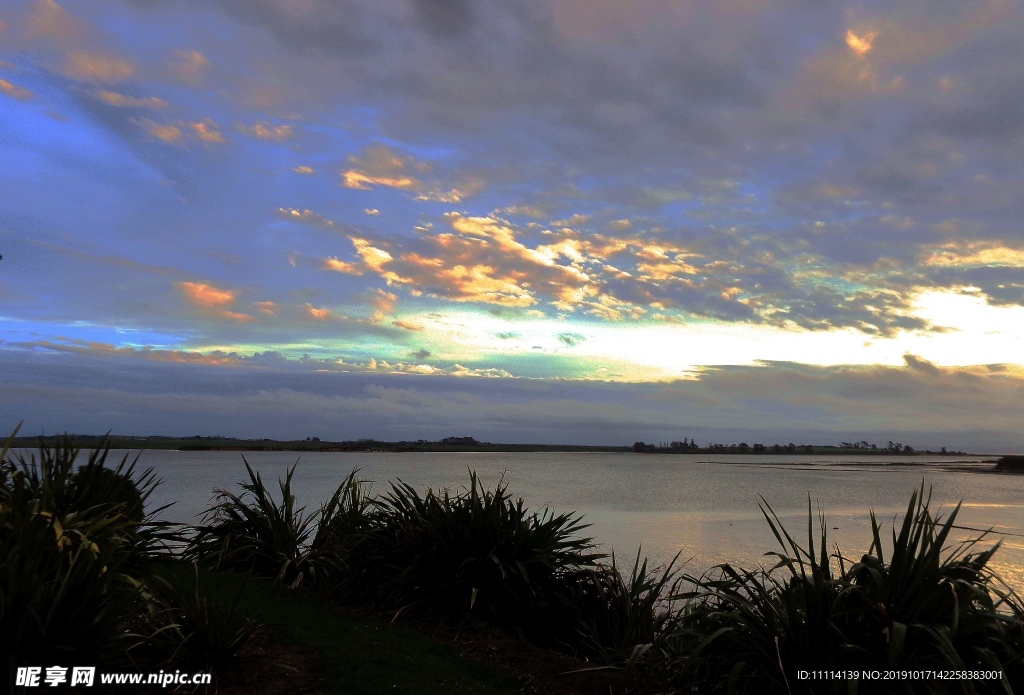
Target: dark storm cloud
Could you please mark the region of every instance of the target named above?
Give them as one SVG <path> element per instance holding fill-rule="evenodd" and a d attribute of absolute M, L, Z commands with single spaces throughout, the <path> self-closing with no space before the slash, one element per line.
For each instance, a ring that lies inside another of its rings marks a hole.
<path fill-rule="evenodd" d="M 213 4 L 240 21 L 268 29 L 284 44 L 296 52 L 312 56 L 333 55 L 347 57 L 365 56 L 381 49 L 383 43 L 382 38 L 397 27 L 365 4 L 356 0 L 315 0 L 301 8 L 279 0 L 255 0 L 245 3 L 234 2 L 230 0 L 215 0 Z"/>
<path fill-rule="evenodd" d="M 415 9 L 416 17 L 427 32 L 440 37 L 456 37 L 465 35 L 472 25 L 474 17 L 474 0 L 413 0 L 412 4 Z"/>

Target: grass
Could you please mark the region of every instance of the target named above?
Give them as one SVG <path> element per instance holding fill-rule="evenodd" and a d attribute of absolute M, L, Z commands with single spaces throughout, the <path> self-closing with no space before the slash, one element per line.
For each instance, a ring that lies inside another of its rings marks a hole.
<path fill-rule="evenodd" d="M 403 693 L 429 695 L 510 695 L 523 691 L 511 677 L 492 667 L 462 658 L 456 648 L 435 641 L 406 626 L 389 624 L 376 620 L 351 617 L 325 606 L 322 599 L 311 593 L 290 591 L 282 587 L 252 580 L 242 573 L 204 571 L 198 575 L 203 591 L 214 602 L 232 603 L 242 593 L 240 605 L 249 617 L 271 629 L 276 639 L 310 648 L 317 653 L 316 662 L 324 677 L 324 693 L 363 695 Z M 181 591 L 188 591 L 194 577 L 192 568 L 184 563 L 170 563 L 160 568 L 160 574 Z"/>

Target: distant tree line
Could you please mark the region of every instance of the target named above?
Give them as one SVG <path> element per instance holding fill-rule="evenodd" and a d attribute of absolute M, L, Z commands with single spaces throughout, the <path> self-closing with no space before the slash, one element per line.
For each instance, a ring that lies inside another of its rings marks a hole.
<path fill-rule="evenodd" d="M 839 450 L 860 450 L 878 453 L 912 454 L 919 453 L 913 446 L 899 442 L 890 441 L 883 447 L 866 441 L 840 442 L 838 446 L 828 445 L 794 444 L 796 443 L 766 445 L 761 443 L 750 444 L 743 442 L 730 444 L 716 443 L 709 443 L 704 447 L 699 446 L 694 439 L 684 437 L 683 439 L 655 444 L 637 440 L 632 446 L 633 452 L 644 453 L 755 453 L 788 454 L 825 452 Z M 923 452 L 944 454 L 964 452 L 948 452 L 946 447 L 942 447 L 940 452 Z"/>

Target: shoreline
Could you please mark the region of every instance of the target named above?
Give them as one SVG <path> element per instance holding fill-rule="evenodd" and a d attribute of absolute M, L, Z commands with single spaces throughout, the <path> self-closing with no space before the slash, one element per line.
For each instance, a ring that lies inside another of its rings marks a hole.
<path fill-rule="evenodd" d="M 986 456 L 996 463 L 1004 454 L 975 454 L 961 451 L 941 452 L 926 450 L 902 452 L 883 449 L 855 448 L 824 445 L 800 445 L 794 449 L 773 450 L 767 446 L 761 449 L 716 445 L 712 448 L 690 447 L 681 448 L 655 447 L 639 450 L 634 446 L 554 444 L 519 444 L 476 442 L 447 443 L 443 441 L 382 441 L 367 439 L 337 441 L 301 440 L 245 439 L 223 437 L 111 436 L 91 435 L 67 435 L 82 449 L 108 448 L 118 450 L 222 451 L 257 452 L 317 452 L 334 453 L 357 452 L 418 453 L 634 453 L 642 455 L 689 455 L 761 457 L 774 456 L 823 456 L 863 457 L 896 456 L 909 459 L 921 456 L 949 457 Z M 41 443 L 50 446 L 65 435 L 49 435 L 41 437 L 18 436 L 9 441 L 12 449 L 37 449 Z"/>

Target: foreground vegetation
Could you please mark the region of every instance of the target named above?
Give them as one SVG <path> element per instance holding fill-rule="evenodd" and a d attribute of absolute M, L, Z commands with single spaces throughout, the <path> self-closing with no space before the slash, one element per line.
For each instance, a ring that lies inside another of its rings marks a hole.
<path fill-rule="evenodd" d="M 854 559 L 829 546 L 824 517 L 814 518 L 809 506 L 806 544 L 795 540 L 765 503 L 762 512 L 778 543 L 766 567 L 746 568 L 723 565 L 700 577 L 674 566 L 653 570 L 640 557 L 627 569 L 598 553 L 579 515 L 530 510 L 501 483 L 488 489 L 471 473 L 465 489 L 420 492 L 398 480 L 377 494 L 353 472 L 316 508 L 301 507 L 292 492 L 294 465 L 273 491 L 250 465 L 238 490 L 221 490 L 200 526 L 179 529 L 155 520 L 160 510 L 146 511 L 146 501 L 157 481 L 126 458 L 107 466 L 108 449 L 96 449 L 85 462 L 71 442 L 62 440 L 29 456 L 0 453 L 0 540 L 4 551 L 0 580 L 0 634 L 14 636 L 8 665 L 49 663 L 137 667 L 204 667 L 223 673 L 251 637 L 257 621 L 279 623 L 286 612 L 305 626 L 283 630 L 321 644 L 330 688 L 347 671 L 369 682 L 393 677 L 396 668 L 374 660 L 389 649 L 377 638 L 371 651 L 357 629 L 324 620 L 300 593 L 337 603 L 353 603 L 404 616 L 484 624 L 605 668 L 626 670 L 636 690 L 718 693 L 856 693 L 857 682 L 799 680 L 800 670 L 971 670 L 1000 672 L 1000 679 L 861 683 L 859 692 L 1014 693 L 1024 685 L 1024 603 L 988 566 L 999 545 L 982 548 L 983 537 L 961 542 L 950 540 L 958 510 L 937 519 L 924 489 L 913 494 L 902 522 L 888 532 L 873 518 L 869 552 Z M 255 576 L 251 591 L 265 600 L 245 601 L 237 582 Z M 413 658 L 406 677 L 434 668 Z M 209 583 L 210 572 L 228 572 L 225 585 Z M 483 688 L 508 688 L 499 678 Z M 281 599 L 288 588 L 296 600 Z"/>

